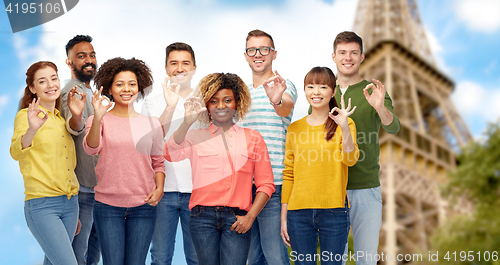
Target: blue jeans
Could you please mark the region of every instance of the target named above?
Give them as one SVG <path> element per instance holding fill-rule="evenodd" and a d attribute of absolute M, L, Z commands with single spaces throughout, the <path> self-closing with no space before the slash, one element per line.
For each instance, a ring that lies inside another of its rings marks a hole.
<path fill-rule="evenodd" d="M 152 265 L 170 265 L 174 254 L 175 240 L 179 218 L 180 218 L 183 237 L 184 252 L 187 265 L 197 265 L 198 261 L 192 240 L 189 228 L 189 223 L 191 211 L 189 209 L 189 204 L 191 193 L 169 192 L 165 192 L 163 197 L 156 207 L 157 214 L 155 227 L 152 240 L 151 255 Z"/>
<path fill-rule="evenodd" d="M 148 204 L 128 208 L 111 206 L 95 200 L 94 211 L 94 221 L 99 239 L 102 255 L 103 265 L 128 265 L 145 264 L 145 262 L 154 229 L 156 214 L 156 208 Z"/>
<path fill-rule="evenodd" d="M 377 264 L 375 257 L 378 253 L 379 233 L 382 222 L 382 199 L 380 186 L 374 188 L 354 190 L 347 190 L 347 193 L 351 206 L 349 215 L 353 233 L 354 250 L 356 255 L 356 264 L 359 265 Z M 345 253 L 347 255 L 348 247 L 346 242 L 345 249 Z"/>
<path fill-rule="evenodd" d="M 190 231 L 197 254 L 200 265 L 245 265 L 246 263 L 251 237 L 251 231 L 241 234 L 235 231 L 230 231 L 230 227 L 236 222 L 236 215 L 246 215 L 246 211 L 231 207 L 217 206 L 196 206 L 191 209 Z"/>
<path fill-rule="evenodd" d="M 342 257 L 347 240 L 349 231 L 349 210 L 347 206 L 343 208 L 319 209 L 311 209 L 289 210 L 287 214 L 287 225 L 292 251 L 290 254 L 292 259 L 296 265 L 316 265 L 318 260 L 323 264 L 342 264 Z M 320 253 L 317 254 L 318 239 L 319 237 Z"/>
<path fill-rule="evenodd" d="M 77 227 L 78 219 L 78 196 L 72 196 L 69 200 L 66 195 L 54 197 L 45 197 L 27 200 L 24 207 L 25 217 L 28 227 L 33 235 L 40 245 L 45 254 L 43 265 L 76 265 L 77 263 L 71 244 Z"/>
<path fill-rule="evenodd" d="M 290 264 L 287 248 L 282 239 L 280 234 L 281 230 L 281 185 L 275 185 L 276 189 L 267 203 L 255 220 L 252 227 L 252 237 L 248 259 L 248 265 L 265 265 L 263 264 L 275 265 Z M 256 186 L 253 184 L 253 199 L 255 199 L 256 190 Z"/>
<path fill-rule="evenodd" d="M 100 259 L 100 251 L 99 244 L 95 228 L 93 225 L 94 220 L 93 216 L 94 198 L 95 194 L 93 193 L 79 192 L 78 198 L 79 210 L 79 218 L 81 225 L 80 233 L 74 237 L 72 245 L 78 264 L 79 265 L 97 265 Z"/>

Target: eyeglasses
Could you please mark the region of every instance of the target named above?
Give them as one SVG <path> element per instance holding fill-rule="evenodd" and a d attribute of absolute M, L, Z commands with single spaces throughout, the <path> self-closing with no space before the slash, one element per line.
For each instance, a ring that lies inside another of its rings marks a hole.
<path fill-rule="evenodd" d="M 246 50 L 246 54 L 250 57 L 252 57 L 256 55 L 258 50 L 262 56 L 265 56 L 269 54 L 271 50 L 274 51 L 275 49 L 271 47 L 263 46 L 265 47 L 255 48 L 247 48 Z"/>

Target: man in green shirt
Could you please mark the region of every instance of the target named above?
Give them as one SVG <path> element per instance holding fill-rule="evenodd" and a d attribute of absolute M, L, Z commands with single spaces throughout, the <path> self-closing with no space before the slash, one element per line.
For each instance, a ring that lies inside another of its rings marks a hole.
<path fill-rule="evenodd" d="M 347 192 L 351 208 L 349 213 L 353 236 L 357 264 L 377 264 L 376 257 L 382 220 L 382 200 L 379 177 L 379 159 L 380 151 L 378 138 L 380 126 L 389 133 L 395 134 L 399 131 L 400 123 L 393 110 L 392 101 L 383 84 L 375 79 L 372 83 L 361 78 L 359 72 L 360 64 L 364 59 L 362 39 L 353 32 L 346 31 L 338 34 L 334 42 L 334 50 L 332 58 L 337 68 L 337 90 L 342 93 L 336 93 L 335 98 L 339 104 L 343 93 L 346 104 L 350 97 L 352 106 L 357 106 L 356 111 L 350 116 L 356 125 L 357 133 L 357 141 L 360 152 L 360 156 L 358 162 L 348 170 L 348 179 Z"/>

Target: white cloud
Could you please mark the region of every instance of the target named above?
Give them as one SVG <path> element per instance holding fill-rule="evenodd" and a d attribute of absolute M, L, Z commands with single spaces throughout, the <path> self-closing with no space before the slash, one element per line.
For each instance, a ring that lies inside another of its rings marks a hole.
<path fill-rule="evenodd" d="M 492 33 L 500 29 L 500 1 L 496 0 L 460 0 L 456 1 L 455 10 L 459 19 L 465 22 L 471 30 L 483 32 Z"/>
<path fill-rule="evenodd" d="M 500 116 L 500 98 L 500 88 L 486 88 L 479 84 L 471 81 L 464 81 L 457 84 L 454 92 L 452 95 L 452 99 L 458 111 L 465 121 L 476 121 L 479 119 L 488 122 L 496 122 Z"/>
<path fill-rule="evenodd" d="M 9 96 L 7 95 L 2 95 L 4 96 L 0 96 L 0 117 L 2 116 L 3 110 L 7 105 L 9 98 Z"/>

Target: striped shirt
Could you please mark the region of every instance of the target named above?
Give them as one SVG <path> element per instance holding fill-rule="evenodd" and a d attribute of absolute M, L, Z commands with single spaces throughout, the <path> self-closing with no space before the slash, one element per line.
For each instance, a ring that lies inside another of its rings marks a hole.
<path fill-rule="evenodd" d="M 257 130 L 263 137 L 268 149 L 270 160 L 272 166 L 274 178 L 274 183 L 277 185 L 281 185 L 283 181 L 283 176 L 282 172 L 285 168 L 284 159 L 286 135 L 287 129 L 291 122 L 294 108 L 293 107 L 288 117 L 281 117 L 277 115 L 266 94 L 264 87 L 261 84 L 258 88 L 253 88 L 253 84 L 249 84 L 249 89 L 251 94 L 252 104 L 250 110 L 246 115 L 242 122 L 241 126 L 252 129 Z M 297 98 L 297 91 L 291 80 L 286 80 L 287 89 L 284 92 L 290 95 L 295 106 Z"/>

